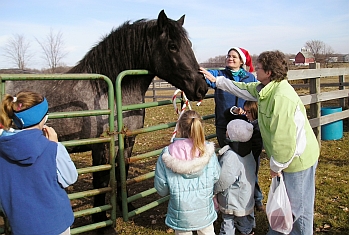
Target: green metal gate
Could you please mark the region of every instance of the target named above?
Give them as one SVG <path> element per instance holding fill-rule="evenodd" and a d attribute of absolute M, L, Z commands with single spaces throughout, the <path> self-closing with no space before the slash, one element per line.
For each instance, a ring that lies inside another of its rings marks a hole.
<path fill-rule="evenodd" d="M 122 204 L 122 213 L 124 221 L 128 221 L 129 218 L 151 209 L 169 200 L 169 196 L 166 196 L 159 199 L 132 211 L 128 211 L 128 203 L 135 201 L 156 193 L 156 191 L 154 187 L 136 194 L 129 197 L 127 195 L 127 186 L 137 182 L 140 182 L 154 177 L 155 173 L 154 171 L 148 173 L 129 180 L 126 179 L 125 164 L 125 160 L 123 157 L 119 157 L 118 160 L 121 170 Z M 167 100 L 122 106 L 121 81 L 127 75 L 137 75 L 150 74 L 150 72 L 146 70 L 127 70 L 120 73 L 117 78 L 115 85 L 116 89 L 116 105 L 117 113 L 119 114 L 125 111 L 148 108 L 165 105 L 172 105 L 172 100 Z M 122 114 L 117 116 L 118 129 L 119 151 L 118 156 L 125 156 L 124 155 L 124 138 L 127 136 L 131 136 L 144 133 L 156 131 L 169 128 L 174 128 L 177 122 L 172 122 L 143 128 L 135 130 L 129 130 L 123 126 Z M 137 161 L 159 155 L 163 149 L 158 149 L 137 156 L 133 156 L 128 159 L 129 164 Z M 213 119 L 215 117 L 214 113 L 206 116 L 202 116 L 203 120 Z M 215 134 L 206 136 L 206 139 L 216 138 Z M 209 98 L 213 98 L 213 95 L 206 95 L 205 99 Z M 181 103 L 181 99 L 176 98 L 176 103 Z"/>
<path fill-rule="evenodd" d="M 108 86 L 108 109 L 100 110 L 88 110 L 69 112 L 64 112 L 50 113 L 49 119 L 67 118 L 91 116 L 108 115 L 109 123 L 109 128 L 108 133 L 104 133 L 101 137 L 95 138 L 75 140 L 65 141 L 61 143 L 67 147 L 81 145 L 87 145 L 101 143 L 109 143 L 110 149 L 110 157 L 109 162 L 111 163 L 115 162 L 115 146 L 114 123 L 114 89 L 111 80 L 105 76 L 97 74 L 69 74 L 55 75 L 21 74 L 0 74 L 0 92 L 1 100 L 5 92 L 5 82 L 8 81 L 31 80 L 104 80 Z M 110 170 L 110 182 L 108 187 L 68 194 L 68 197 L 72 200 L 87 197 L 91 197 L 98 194 L 107 193 L 111 194 L 110 204 L 74 212 L 74 218 L 89 215 L 103 211 L 110 211 L 110 219 L 101 222 L 75 228 L 71 229 L 71 234 L 77 234 L 109 226 L 116 226 L 116 189 L 115 168 L 115 164 L 105 164 L 107 165 L 92 166 L 78 169 L 78 174 L 80 175 L 86 173 Z M 0 228 L 0 234 L 9 230 L 8 225 L 5 219 L 5 228 Z"/>
<path fill-rule="evenodd" d="M 50 113 L 49 119 L 91 116 L 105 115 L 109 115 L 109 131 L 98 138 L 84 139 L 67 141 L 61 142 L 67 147 L 79 145 L 85 145 L 109 142 L 110 148 L 110 163 L 115 162 L 116 155 L 115 148 L 114 114 L 114 91 L 112 82 L 108 77 L 97 74 L 72 74 L 52 75 L 22 74 L 0 74 L 1 87 L 0 92 L 1 98 L 5 93 L 5 81 L 28 80 L 104 80 L 108 85 L 108 109 L 104 110 L 92 110 L 69 112 Z M 111 204 L 74 212 L 75 218 L 83 216 L 89 215 L 103 211 L 111 211 L 111 216 L 109 220 L 71 229 L 71 234 L 77 234 L 109 226 L 116 226 L 116 191 L 115 164 L 109 164 L 78 169 L 78 175 L 82 174 L 106 170 L 110 170 L 110 183 L 109 187 L 68 194 L 70 200 L 93 196 L 104 193 L 111 193 Z M 117 163 L 120 167 L 120 173 L 122 192 L 122 215 L 124 221 L 128 221 L 129 218 L 151 209 L 167 201 L 169 196 L 164 197 L 143 206 L 132 211 L 128 211 L 127 204 L 145 197 L 156 193 L 155 187 L 128 197 L 127 194 L 127 186 L 133 183 L 142 181 L 154 177 L 154 171 L 128 180 L 126 179 L 125 162 L 124 157 L 119 157 Z M 121 83 L 123 78 L 127 75 L 141 75 L 152 74 L 146 70 L 127 70 L 120 73 L 117 78 L 115 83 L 116 113 L 121 114 L 125 111 L 147 108 L 166 105 L 172 105 L 172 100 L 167 100 L 122 106 L 122 100 Z M 119 148 L 118 156 L 124 156 L 124 137 L 175 127 L 176 122 L 172 122 L 143 128 L 135 130 L 129 130 L 124 127 L 122 115 L 117 115 L 117 121 L 118 125 L 117 129 Z M 128 159 L 129 164 L 140 160 L 159 155 L 163 149 L 159 149 L 136 156 L 133 156 Z M 206 116 L 202 116 L 203 120 L 213 119 L 215 115 L 211 114 Z M 216 138 L 216 134 L 206 136 L 206 139 Z M 213 95 L 207 95 L 204 99 L 213 98 Z M 181 100 L 177 98 L 175 102 L 180 104 Z M 4 232 L 4 228 L 0 228 L 0 234 Z"/>

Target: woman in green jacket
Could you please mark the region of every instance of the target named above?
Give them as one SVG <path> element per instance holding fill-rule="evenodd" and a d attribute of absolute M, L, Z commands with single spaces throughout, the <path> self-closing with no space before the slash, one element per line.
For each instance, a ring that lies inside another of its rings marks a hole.
<path fill-rule="evenodd" d="M 257 60 L 257 65 L 255 68 L 258 82 L 245 83 L 230 81 L 220 77 L 213 77 L 205 69 L 201 68 L 201 72 L 212 82 L 216 83 L 217 88 L 230 92 L 246 100 L 254 100 L 258 101 L 258 120 L 265 150 L 270 160 L 270 173 L 272 178 L 283 174 L 285 184 L 290 201 L 294 220 L 293 228 L 290 234 L 294 235 L 297 234 L 308 235 L 313 234 L 313 221 L 315 194 L 315 172 L 319 155 L 319 144 L 307 118 L 306 110 L 300 98 L 291 85 L 287 82 L 287 73 L 288 71 L 287 62 L 283 53 L 279 51 L 267 51 L 260 54 Z M 270 229 L 267 235 L 281 234 Z"/>

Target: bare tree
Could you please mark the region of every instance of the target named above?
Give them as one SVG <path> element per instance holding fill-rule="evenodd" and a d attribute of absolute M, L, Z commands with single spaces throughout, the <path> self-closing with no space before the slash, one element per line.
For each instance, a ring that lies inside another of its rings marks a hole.
<path fill-rule="evenodd" d="M 305 47 L 312 53 L 315 59 L 315 61 L 319 61 L 322 48 L 324 47 L 324 42 L 317 40 L 310 40 L 305 43 Z"/>
<path fill-rule="evenodd" d="M 219 55 L 221 56 L 217 56 L 213 58 L 209 58 L 207 61 L 207 63 L 225 63 L 226 57 L 225 55 Z"/>
<path fill-rule="evenodd" d="M 333 56 L 334 52 L 334 51 L 331 46 L 327 45 L 324 45 L 324 49 L 323 47 L 322 52 L 324 59 L 324 61 L 327 68 L 328 65 L 330 61 L 331 63 L 331 57 Z"/>
<path fill-rule="evenodd" d="M 46 62 L 51 72 L 51 73 L 55 73 L 56 69 L 60 64 L 59 64 L 63 58 L 67 55 L 67 52 L 64 52 L 64 46 L 63 35 L 60 31 L 55 34 L 51 28 L 50 32 L 45 39 L 46 40 L 39 41 L 36 37 L 36 40 L 39 44 L 41 47 L 43 51 L 43 55 L 42 57 Z"/>
<path fill-rule="evenodd" d="M 305 43 L 305 47 L 312 53 L 314 57 L 316 62 L 322 62 L 322 63 L 327 61 L 331 55 L 333 55 L 334 52 L 331 46 L 327 45 L 323 42 L 319 40 L 310 40 Z"/>
<path fill-rule="evenodd" d="M 29 62 L 33 55 L 31 55 L 29 50 L 30 46 L 30 42 L 26 40 L 24 36 L 22 35 L 16 34 L 11 38 L 10 38 L 4 47 L 4 56 L 8 58 L 12 64 L 13 64 L 19 69 L 23 70 L 27 67 L 27 63 Z"/>

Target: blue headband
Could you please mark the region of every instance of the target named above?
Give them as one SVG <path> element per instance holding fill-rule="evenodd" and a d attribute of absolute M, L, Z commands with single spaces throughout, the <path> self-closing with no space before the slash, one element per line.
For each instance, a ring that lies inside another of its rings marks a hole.
<path fill-rule="evenodd" d="M 19 111 L 20 112 L 14 112 L 14 115 L 13 120 L 16 125 L 19 129 L 27 128 L 28 127 L 33 126 L 41 122 L 41 121 L 45 116 L 48 112 L 48 103 L 45 97 L 44 100 L 40 103 L 33 106 L 27 109 Z"/>

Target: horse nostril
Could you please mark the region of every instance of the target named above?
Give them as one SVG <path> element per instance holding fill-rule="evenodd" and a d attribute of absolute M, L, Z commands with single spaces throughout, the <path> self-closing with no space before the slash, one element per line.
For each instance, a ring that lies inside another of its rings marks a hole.
<path fill-rule="evenodd" d="M 207 86 L 206 88 L 202 87 L 199 87 L 198 91 L 197 89 L 196 97 L 198 97 L 198 101 L 203 99 L 205 96 L 208 90 Z"/>

